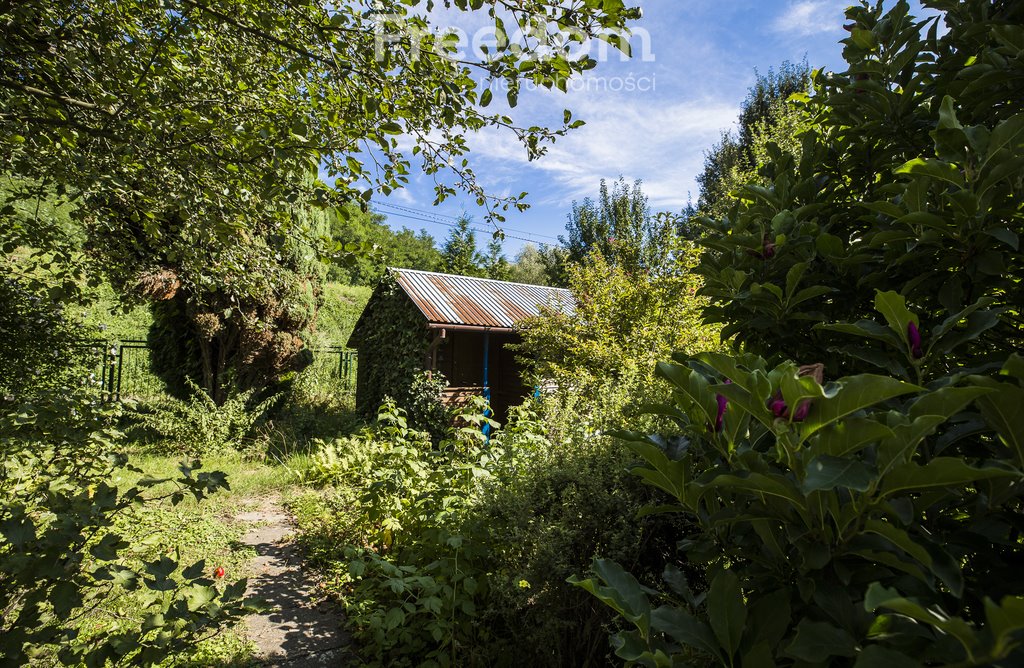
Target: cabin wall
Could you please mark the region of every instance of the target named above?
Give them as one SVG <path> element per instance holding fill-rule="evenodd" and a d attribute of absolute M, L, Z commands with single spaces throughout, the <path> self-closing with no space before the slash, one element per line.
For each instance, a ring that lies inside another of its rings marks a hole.
<path fill-rule="evenodd" d="M 463 405 L 470 397 L 484 394 L 484 346 L 485 336 L 484 332 L 448 331 L 444 343 L 438 346 L 435 369 L 449 380 L 449 387 L 445 395 L 445 402 L 452 406 Z M 530 393 L 530 388 L 524 386 L 521 377 L 521 369 L 515 360 L 515 353 L 506 346 L 520 342 L 520 337 L 513 333 L 493 332 L 489 335 L 488 368 L 488 384 L 491 389 L 491 402 L 497 421 L 505 421 L 509 407 L 519 404 Z"/>
<path fill-rule="evenodd" d="M 390 396 L 400 401 L 405 398 L 416 376 L 428 369 L 428 350 L 430 338 L 423 316 L 393 278 L 387 277 L 380 284 L 371 298 L 354 332 L 352 343 L 359 355 L 357 370 L 356 405 L 359 413 L 367 417 L 374 417 L 385 397 Z"/>

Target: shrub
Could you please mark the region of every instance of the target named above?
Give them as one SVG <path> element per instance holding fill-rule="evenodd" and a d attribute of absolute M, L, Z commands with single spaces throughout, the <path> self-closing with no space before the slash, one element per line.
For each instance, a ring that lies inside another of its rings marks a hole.
<path fill-rule="evenodd" d="M 846 40 L 847 73 L 815 76 L 815 96 L 798 101 L 810 115 L 800 163 L 775 148 L 764 170 L 771 186 L 747 185 L 727 219 L 712 222 L 702 269 L 713 304 L 706 313 L 755 354 L 681 356 L 658 370 L 672 385 L 672 403 L 662 408 L 687 434 L 683 447 L 672 452 L 642 434 L 623 434 L 630 448 L 646 460 L 638 475 L 670 496 L 664 509 L 684 513 L 700 525 L 682 540 L 659 593 L 643 589 L 629 572 L 609 560 L 594 563 L 596 579 L 578 581 L 635 629 L 616 638 L 618 656 L 641 665 L 665 666 L 694 661 L 724 665 L 1018 665 L 1024 658 L 1024 593 L 1014 572 L 1020 540 L 1024 360 L 1018 356 L 1021 264 L 1016 232 L 1023 216 L 1024 122 L 1019 95 L 1024 9 L 1018 3 L 924 1 L 925 6 L 944 11 L 948 32 L 910 18 L 908 3 L 849 9 L 851 37 Z M 698 597 L 674 575 L 673 562 L 708 563 L 711 586 Z"/>
<path fill-rule="evenodd" d="M 79 345 L 74 322 L 61 307 L 54 308 L 46 292 L 33 290 L 15 278 L 8 276 L 0 280 L 0 406 L 27 398 L 34 393 L 80 383 L 84 374 L 85 348 Z"/>
<path fill-rule="evenodd" d="M 591 434 L 622 425 L 624 414 L 635 413 L 638 407 L 665 387 L 653 375 L 653 365 L 676 349 L 685 349 L 693 353 L 716 348 L 717 329 L 699 323 L 704 300 L 695 294 L 702 283 L 693 270 L 697 260 L 697 252 L 691 243 L 673 238 L 661 264 L 646 271 L 630 272 L 595 253 L 583 265 L 569 265 L 570 288 L 576 303 L 572 314 L 549 312 L 521 323 L 523 343 L 516 347 L 534 385 L 557 388 L 545 402 L 545 410 L 553 424 L 587 421 Z"/>
<path fill-rule="evenodd" d="M 481 433 L 485 404 L 475 404 L 457 414 L 457 423 L 434 447 L 430 435 L 411 428 L 404 414 L 391 403 L 382 408 L 376 428 L 364 434 L 324 444 L 301 473 L 307 482 L 332 485 L 303 521 L 304 542 L 331 579 L 342 582 L 349 618 L 371 664 L 405 665 L 435 662 L 440 665 L 586 665 L 605 659 L 604 627 L 612 615 L 566 584 L 567 576 L 582 572 L 596 554 L 621 559 L 643 569 L 660 562 L 671 549 L 663 537 L 677 534 L 679 518 L 649 518 L 637 525 L 631 515 L 653 496 L 627 473 L 633 458 L 604 439 L 550 442 L 545 424 L 530 403 L 512 410 L 509 424 L 486 440 Z"/>
<path fill-rule="evenodd" d="M 195 640 L 241 618 L 251 610 L 244 602 L 245 580 L 218 587 L 203 561 L 185 567 L 168 555 L 161 555 L 137 568 L 126 566 L 123 558 L 129 545 L 111 525 L 126 510 L 150 500 L 145 491 L 168 480 L 145 479 L 129 489 L 119 490 L 108 482 L 116 470 L 126 467 L 126 457 L 117 453 L 112 443 L 121 436 L 109 428 L 113 417 L 88 394 L 68 392 L 42 396 L 0 416 L 0 603 L 1 664 L 14 666 L 34 662 L 103 666 L 108 662 L 152 666 L 191 647 Z M 145 598 L 144 617 L 137 626 L 124 625 L 118 633 L 91 636 L 76 629 L 76 621 L 103 602 L 143 587 L 152 593 Z M 174 504 L 189 496 L 201 499 L 227 485 L 222 473 L 197 473 L 198 464 L 182 465 L 175 489 L 167 494 Z"/>
<path fill-rule="evenodd" d="M 281 395 L 274 395 L 258 403 L 254 402 L 255 390 L 231 394 L 220 406 L 201 388 L 190 380 L 186 383 L 192 392 L 188 400 L 181 400 L 172 397 L 138 406 L 132 415 L 136 422 L 134 428 L 150 443 L 150 447 L 172 454 L 190 457 L 200 457 L 213 451 L 230 448 L 242 451 L 250 451 L 261 447 L 262 443 L 257 431 L 265 424 L 269 412 Z"/>

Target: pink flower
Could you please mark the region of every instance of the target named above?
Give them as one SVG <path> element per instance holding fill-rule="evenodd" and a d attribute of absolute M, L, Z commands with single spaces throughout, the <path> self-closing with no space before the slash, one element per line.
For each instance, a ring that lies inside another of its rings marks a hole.
<path fill-rule="evenodd" d="M 798 422 L 805 420 L 810 410 L 811 405 L 810 401 L 805 401 L 800 403 L 797 408 L 793 415 L 793 421 Z"/>
<path fill-rule="evenodd" d="M 769 403 L 769 407 L 775 417 L 783 419 L 791 419 L 795 422 L 801 422 L 806 419 L 810 411 L 811 405 L 811 400 L 806 400 L 800 403 L 792 414 L 787 404 L 783 398 L 781 392 L 777 392 Z"/>
<path fill-rule="evenodd" d="M 728 405 L 728 401 L 726 397 L 720 394 L 716 394 L 717 408 L 717 413 L 714 428 L 714 432 L 721 432 L 724 422 L 724 416 L 727 410 Z M 731 380 L 726 379 L 725 384 L 731 384 Z"/>
<path fill-rule="evenodd" d="M 780 391 L 773 397 L 769 403 L 769 407 L 773 414 L 777 418 L 783 418 L 788 416 L 788 407 L 782 396 Z"/>
<path fill-rule="evenodd" d="M 922 338 L 918 326 L 912 321 L 908 323 L 907 332 L 908 340 L 910 344 L 911 352 L 912 356 L 916 359 L 923 357 Z"/>

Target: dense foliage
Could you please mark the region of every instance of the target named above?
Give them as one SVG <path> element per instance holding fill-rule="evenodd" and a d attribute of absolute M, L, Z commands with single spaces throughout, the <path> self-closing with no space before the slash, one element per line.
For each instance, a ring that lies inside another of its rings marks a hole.
<path fill-rule="evenodd" d="M 326 498 L 298 508 L 303 537 L 316 560 L 338 584 L 364 662 L 370 665 L 562 666 L 595 664 L 607 659 L 603 628 L 610 616 L 583 593 L 568 586 L 565 578 L 582 570 L 595 555 L 611 556 L 643 568 L 659 562 L 670 549 L 663 537 L 679 529 L 660 517 L 636 523 L 632 516 L 652 495 L 626 472 L 627 455 L 606 440 L 593 440 L 567 424 L 557 440 L 549 439 L 549 426 L 527 405 L 514 410 L 508 425 L 500 429 L 481 415 L 486 406 L 479 401 L 458 412 L 456 423 L 436 445 L 429 434 L 412 429 L 404 412 L 393 403 L 384 404 L 372 431 L 326 444 L 302 472 L 307 481 L 332 486 Z M 484 423 L 492 427 L 489 440 L 480 431 Z"/>
<path fill-rule="evenodd" d="M 31 660 L 74 665 L 130 662 L 134 665 L 155 665 L 195 644 L 196 640 L 251 611 L 243 600 L 245 581 L 215 587 L 212 568 L 199 561 L 186 567 L 166 553 L 136 568 L 125 564 L 124 557 L 128 544 L 111 526 L 118 516 L 161 497 L 146 492 L 165 480 L 147 479 L 123 490 L 110 483 L 113 472 L 126 468 L 126 457 L 117 453 L 113 444 L 120 436 L 110 428 L 110 417 L 91 400 L 74 392 L 61 395 L 45 395 L 30 403 L 5 406 L 0 421 L 0 492 L 5 500 L 0 508 L 0 579 L 0 663 L 17 667 Z M 144 618 L 111 634 L 80 633 L 75 622 L 106 601 L 145 587 Z M 182 465 L 175 489 L 164 496 L 176 503 L 188 496 L 200 499 L 226 485 L 223 474 L 195 473 L 196 466 Z"/>
<path fill-rule="evenodd" d="M 184 277 L 213 276 L 223 280 L 237 272 L 234 266 L 207 266 L 191 250 L 246 243 L 249 228 L 271 212 L 282 212 L 300 191 L 319 198 L 329 193 L 303 176 L 323 165 L 339 203 L 356 196 L 402 187 L 415 159 L 428 174 L 451 173 L 455 185 L 437 180 L 438 200 L 462 188 L 495 211 L 521 204 L 521 197 L 489 198 L 462 157 L 468 149 L 460 131 L 495 126 L 509 129 L 536 158 L 548 142 L 575 125 L 568 113 L 563 128 L 519 127 L 507 114 L 486 112 L 491 95 L 479 93 L 477 76 L 506 82 L 513 107 L 522 81 L 566 91 L 569 77 L 595 65 L 593 58 L 574 58 L 560 31 L 568 28 L 627 49 L 626 39 L 616 33 L 640 13 L 618 1 L 591 2 L 582 7 L 558 0 L 530 0 L 521 3 L 445 1 L 443 5 L 461 13 L 487 9 L 497 34 L 507 36 L 484 57 L 450 58 L 456 47 L 416 12 L 430 3 L 398 1 L 335 3 L 178 0 L 168 3 L 87 1 L 73 8 L 35 0 L 0 5 L 0 147 L 0 171 L 53 187 L 58 197 L 79 199 L 78 214 L 94 238 L 114 244 L 114 252 L 97 257 L 116 276 L 150 269 L 163 256 L 188 263 Z M 399 134 L 411 138 L 412 146 L 399 147 Z M 505 30 L 521 22 L 530 30 Z"/>
<path fill-rule="evenodd" d="M 573 414 L 594 433 L 623 426 L 624 415 L 633 415 L 664 387 L 653 374 L 655 363 L 679 349 L 693 354 L 714 349 L 718 344 L 718 330 L 700 323 L 702 306 L 707 302 L 696 294 L 702 283 L 693 271 L 699 255 L 693 244 L 677 238 L 670 241 L 663 263 L 649 271 L 632 272 L 595 252 L 582 264 L 568 264 L 569 286 L 576 303 L 572 313 L 545 311 L 542 316 L 520 322 L 523 343 L 515 347 L 527 370 L 528 376 L 536 386 L 558 388 L 544 400 L 548 411 L 570 418 Z"/>
<path fill-rule="evenodd" d="M 794 64 L 787 61 L 776 71 L 770 68 L 766 75 L 758 75 L 741 106 L 737 131 L 724 132 L 720 140 L 705 153 L 704 168 L 696 178 L 700 189 L 698 207 L 703 216 L 723 216 L 735 202 L 732 193 L 741 186 L 758 180 L 757 168 L 767 162 L 766 146 L 772 142 L 792 154 L 799 156 L 799 141 L 795 138 L 801 129 L 802 115 L 787 102 L 792 95 L 809 92 L 811 73 L 806 63 Z"/>
<path fill-rule="evenodd" d="M 936 20 L 916 21 L 903 1 L 883 13 L 881 7 L 851 7 L 846 73 L 815 75 L 814 95 L 800 100 L 806 123 L 800 160 L 773 146 L 762 172 L 770 185 L 747 185 L 729 215 L 711 222 L 702 269 L 713 304 L 706 312 L 752 353 L 682 357 L 658 370 L 673 386 L 671 404 L 662 408 L 686 435 L 671 447 L 637 433 L 623 436 L 645 463 L 636 472 L 670 497 L 664 512 L 683 512 L 701 526 L 682 541 L 676 562 L 707 564 L 711 588 L 698 595 L 666 569 L 666 589 L 646 590 L 616 563 L 596 562 L 597 579 L 580 582 L 636 628 L 617 637 L 618 656 L 645 665 L 679 665 L 694 661 L 724 665 L 1018 665 L 1024 636 L 1024 595 L 1017 576 L 1020 549 L 1024 367 L 1018 354 L 1021 268 L 1017 234 L 1022 219 L 1024 15 L 1020 3 L 924 1 L 926 7 L 942 10 L 947 30 L 940 35 Z"/>
<path fill-rule="evenodd" d="M 483 276 L 484 257 L 477 249 L 476 231 L 472 226 L 472 219 L 465 215 L 460 217 L 451 229 L 442 246 L 440 269 L 446 273 L 465 276 Z"/>
<path fill-rule="evenodd" d="M 424 229 L 417 233 L 404 227 L 401 231 L 394 231 L 386 224 L 384 215 L 370 212 L 365 212 L 354 202 L 341 207 L 329 209 L 331 237 L 340 244 L 356 244 L 367 251 L 344 256 L 331 266 L 328 272 L 328 279 L 353 285 L 374 286 L 382 277 L 387 267 L 392 267 L 430 271 L 438 270 L 441 260 L 440 252 L 435 246 L 435 240 Z"/>
<path fill-rule="evenodd" d="M 35 292 L 27 283 L 12 276 L 6 276 L 0 280 L 0 406 L 9 404 L 20 398 L 26 398 L 43 390 L 53 390 L 83 381 L 84 369 L 81 363 L 87 352 L 78 346 L 78 334 L 75 320 L 61 309 L 52 307 L 45 291 Z"/>
<path fill-rule="evenodd" d="M 598 254 L 610 264 L 631 274 L 657 271 L 667 263 L 675 249 L 675 238 L 679 230 L 680 220 L 674 216 L 653 215 L 639 180 L 630 186 L 622 177 L 609 188 L 603 179 L 600 184 L 599 195 L 596 201 L 589 198 L 573 203 L 573 209 L 566 226 L 567 237 L 559 237 L 566 254 L 565 261 L 570 264 L 585 264 L 593 254 Z"/>
<path fill-rule="evenodd" d="M 368 308 L 360 319 L 353 334 L 352 344 L 360 353 L 357 388 L 357 409 L 361 414 L 369 416 L 375 415 L 378 407 L 389 397 L 398 400 L 407 398 L 416 379 L 426 367 L 429 342 L 422 315 L 400 287 L 393 275 L 386 275 L 379 284 L 371 297 L 372 308 Z"/>

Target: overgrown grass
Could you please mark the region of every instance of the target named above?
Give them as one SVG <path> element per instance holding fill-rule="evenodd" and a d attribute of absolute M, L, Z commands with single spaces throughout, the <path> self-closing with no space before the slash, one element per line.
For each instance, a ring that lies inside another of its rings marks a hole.
<path fill-rule="evenodd" d="M 93 301 L 88 307 L 83 307 L 78 315 L 82 317 L 83 337 L 110 340 L 146 340 L 152 321 L 152 315 L 147 305 L 138 303 L 126 309 L 120 302 L 112 287 L 108 283 L 104 282 L 92 291 Z"/>
<path fill-rule="evenodd" d="M 257 509 L 264 505 L 266 497 L 286 494 L 293 479 L 284 463 L 264 463 L 244 460 L 238 452 L 213 453 L 203 461 L 202 471 L 225 471 L 230 487 L 200 502 L 188 496 L 176 506 L 166 500 L 131 509 L 115 519 L 113 530 L 121 534 L 132 546 L 126 557 L 135 564 L 177 552 L 181 563 L 189 565 L 202 559 L 211 575 L 218 568 L 225 568 L 224 582 L 255 576 L 250 565 L 257 553 L 240 541 L 253 526 L 233 519 L 240 513 Z M 254 647 L 246 637 L 243 629 L 235 626 L 199 643 L 189 655 L 167 660 L 166 666 L 255 666 Z M 109 600 L 82 620 L 79 627 L 84 634 L 113 633 L 121 626 L 136 623 L 143 616 L 146 597 L 153 594 L 147 590 L 139 590 Z M 181 463 L 177 457 L 135 453 L 129 463 L 142 472 L 122 469 L 113 476 L 111 483 L 121 488 L 130 487 L 145 476 L 160 479 L 177 477 Z M 173 482 L 165 482 L 151 489 L 150 496 L 162 496 L 175 490 Z"/>
<path fill-rule="evenodd" d="M 354 327 L 365 307 L 372 293 L 372 288 L 364 286 L 351 286 L 338 283 L 326 283 L 324 287 L 324 302 L 318 314 L 314 345 L 346 345 Z"/>

